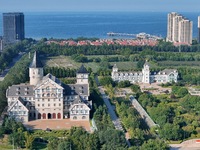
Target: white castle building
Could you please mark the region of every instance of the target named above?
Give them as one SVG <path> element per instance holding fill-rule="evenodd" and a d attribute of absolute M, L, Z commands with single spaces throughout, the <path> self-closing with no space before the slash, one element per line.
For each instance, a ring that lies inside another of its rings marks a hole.
<path fill-rule="evenodd" d="M 143 71 L 137 72 L 119 72 L 117 67 L 116 64 L 113 66 L 112 73 L 111 73 L 113 81 L 117 81 L 118 82 L 127 80 L 131 82 L 132 83 L 150 83 L 148 84 L 155 83 L 162 83 L 173 82 L 177 82 L 178 77 L 178 73 L 176 69 L 165 69 L 157 73 L 155 72 L 151 72 L 150 70 L 150 66 L 148 62 L 146 61 L 142 70 Z"/>
<path fill-rule="evenodd" d="M 44 119 L 60 119 L 69 118 L 72 120 L 89 120 L 90 110 L 92 106 L 92 102 L 88 100 L 89 94 L 88 72 L 85 67 L 82 65 L 76 74 L 77 82 L 76 84 L 64 84 L 58 79 L 54 76 L 50 74 L 43 76 L 43 67 L 41 62 L 39 59 L 37 52 L 35 52 L 33 60 L 29 68 L 30 83 L 24 83 L 17 85 L 13 85 L 8 88 L 6 92 L 7 99 L 8 103 L 8 108 L 7 112 L 10 117 L 14 117 L 17 121 L 26 122 L 31 120 Z"/>

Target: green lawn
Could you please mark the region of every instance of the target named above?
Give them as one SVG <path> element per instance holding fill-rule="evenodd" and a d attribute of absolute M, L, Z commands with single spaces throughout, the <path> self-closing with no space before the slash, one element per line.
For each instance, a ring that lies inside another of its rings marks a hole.
<path fill-rule="evenodd" d="M 78 63 L 73 60 L 72 60 L 70 56 L 66 56 L 60 55 L 61 56 L 57 56 L 51 57 L 43 58 L 42 63 L 46 65 L 43 66 L 55 67 L 74 68 L 76 69 L 81 66 L 82 63 Z M 187 66 L 189 67 L 200 68 L 200 63 L 197 61 L 158 61 L 160 62 L 156 63 L 151 62 L 151 68 L 164 67 L 170 68 L 169 67 L 173 68 L 177 68 L 183 66 L 183 67 Z M 127 62 L 110 62 L 110 63 L 112 67 L 115 63 L 119 69 L 120 70 L 125 70 L 123 71 L 130 70 L 135 70 L 137 65 L 137 62 L 125 61 Z M 87 67 L 93 68 L 92 69 L 95 73 L 100 67 L 99 63 L 91 62 L 83 64 Z M 106 56 L 103 55 L 90 55 L 92 56 L 87 56 L 88 58 L 97 57 L 101 58 L 101 59 Z M 111 57 L 116 56 L 118 55 L 107 55 L 107 57 Z"/>
<path fill-rule="evenodd" d="M 158 66 L 165 67 L 175 67 L 173 68 L 178 67 L 184 67 L 188 66 L 189 67 L 200 68 L 200 62 L 198 61 L 159 61 L 158 64 Z"/>
<path fill-rule="evenodd" d="M 78 63 L 71 59 L 72 58 L 68 56 L 64 56 L 60 55 L 62 56 L 58 56 L 43 58 L 42 63 L 45 65 L 43 66 L 54 67 L 59 67 L 70 68 L 74 68 L 76 69 L 81 66 L 82 63 Z M 119 70 L 134 70 L 136 67 L 136 62 L 131 62 L 127 61 L 129 62 L 113 62 L 109 63 L 112 65 L 116 64 L 118 66 Z M 91 62 L 87 63 L 84 63 L 84 64 L 88 69 L 88 67 L 92 68 L 92 69 L 95 73 L 100 67 L 99 63 Z M 100 55 L 100 57 L 105 57 L 102 55 Z M 96 56 L 89 56 L 92 57 L 98 57 Z"/>
<path fill-rule="evenodd" d="M 12 145 L 4 144 L 0 144 L 0 150 L 12 150 L 13 148 L 13 146 Z"/>

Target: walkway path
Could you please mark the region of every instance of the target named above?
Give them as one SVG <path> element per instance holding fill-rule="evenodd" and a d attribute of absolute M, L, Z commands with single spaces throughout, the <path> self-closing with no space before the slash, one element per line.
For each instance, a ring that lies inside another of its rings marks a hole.
<path fill-rule="evenodd" d="M 99 86 L 98 88 L 101 94 L 105 104 L 106 104 L 107 108 L 108 108 L 108 112 L 110 115 L 112 121 L 116 129 L 119 130 L 123 131 L 126 136 L 126 132 L 124 131 L 122 126 L 121 123 L 120 119 L 118 118 L 114 110 L 112 105 L 111 104 L 109 100 L 109 97 L 106 95 L 104 90 L 102 86 Z M 126 137 L 126 141 L 129 147 L 131 146 L 130 142 L 127 140 L 129 140 L 127 136 L 124 137 Z"/>
<path fill-rule="evenodd" d="M 155 124 L 153 120 L 151 118 L 139 103 L 133 96 L 130 96 L 130 100 L 135 109 L 139 112 L 140 116 L 142 117 L 149 127 L 150 128 L 158 125 L 156 124 Z"/>

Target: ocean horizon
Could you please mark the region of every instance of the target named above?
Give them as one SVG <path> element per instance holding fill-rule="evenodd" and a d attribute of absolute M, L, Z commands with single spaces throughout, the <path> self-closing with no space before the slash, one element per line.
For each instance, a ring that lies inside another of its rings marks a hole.
<path fill-rule="evenodd" d="M 132 34 L 137 34 L 143 32 L 165 38 L 167 33 L 167 16 L 168 12 L 24 12 L 25 18 L 25 37 L 28 38 L 40 39 L 43 38 L 62 38 L 62 39 L 83 37 L 92 38 L 94 37 L 99 38 L 107 39 L 108 38 L 119 38 L 117 37 L 110 37 L 106 34 L 109 32 L 127 33 Z M 181 12 L 180 14 L 184 15 L 188 19 L 193 21 L 193 38 L 197 38 L 197 18 L 200 14 L 199 12 Z M 1 12 L 0 23 L 0 35 L 4 34 L 3 33 L 2 22 L 2 14 Z M 121 38 L 132 38 L 130 37 L 118 37 Z"/>

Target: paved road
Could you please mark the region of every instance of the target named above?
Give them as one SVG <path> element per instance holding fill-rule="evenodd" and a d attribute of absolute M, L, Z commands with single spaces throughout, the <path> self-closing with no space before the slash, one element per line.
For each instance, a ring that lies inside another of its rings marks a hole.
<path fill-rule="evenodd" d="M 142 117 L 149 127 L 149 128 L 153 127 L 158 126 L 158 125 L 154 123 L 154 122 L 148 114 L 143 108 L 137 100 L 132 96 L 130 96 L 130 100 L 135 109 L 139 112 L 140 116 Z"/>
<path fill-rule="evenodd" d="M 112 121 L 116 129 L 123 131 L 124 131 L 121 124 L 120 120 L 117 116 L 114 110 L 113 109 L 113 108 L 109 100 L 109 97 L 105 94 L 104 89 L 100 86 L 98 87 L 104 101 L 104 102 L 106 105 L 108 109 L 108 114 L 109 112 Z"/>
<path fill-rule="evenodd" d="M 124 134 L 126 134 L 121 124 L 121 122 L 119 118 L 117 116 L 114 110 L 114 109 L 111 104 L 109 100 L 109 97 L 106 95 L 102 86 L 99 86 L 98 88 L 101 94 L 105 104 L 106 104 L 107 108 L 108 108 L 108 112 L 110 115 L 112 121 L 114 125 L 117 130 L 120 130 L 124 132 Z M 129 142 L 127 137 L 126 136 L 126 141 L 129 147 L 131 146 L 130 142 Z"/>
<path fill-rule="evenodd" d="M 9 65 L 0 75 L 0 81 L 3 81 L 8 72 L 9 72 L 10 68 L 14 66 L 16 62 L 20 60 L 20 59 L 25 53 L 24 51 L 23 53 L 19 53 L 17 57 L 15 57 L 11 63 Z"/>

